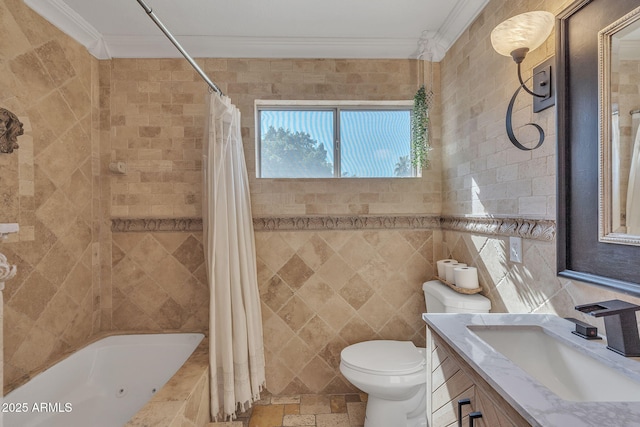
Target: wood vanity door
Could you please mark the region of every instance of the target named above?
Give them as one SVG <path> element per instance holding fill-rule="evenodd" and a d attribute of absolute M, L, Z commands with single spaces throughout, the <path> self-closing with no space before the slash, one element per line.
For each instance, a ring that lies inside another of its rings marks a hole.
<path fill-rule="evenodd" d="M 432 392 L 426 396 L 431 401 L 427 406 L 432 414 L 428 413 L 429 425 L 435 427 L 458 427 L 458 400 L 466 398 L 471 399 L 471 404 L 462 406 L 463 425 L 468 426 L 468 415 L 475 403 L 475 386 L 471 380 L 460 367 L 458 363 L 454 358 L 449 356 L 448 352 L 441 347 L 435 341 L 431 353 L 431 375 L 430 382 Z"/>
<path fill-rule="evenodd" d="M 475 398 L 476 396 L 475 406 L 475 410 L 482 412 L 482 418 L 477 420 L 476 421 L 475 425 L 479 427 L 511 427 L 516 426 L 507 416 L 480 388 L 476 388 Z"/>
<path fill-rule="evenodd" d="M 482 412 L 482 418 L 476 419 L 474 426 L 481 427 L 526 427 L 531 425 L 493 389 L 485 380 L 452 349 L 433 332 L 427 327 L 427 376 L 427 417 L 430 427 L 458 427 L 458 400 L 466 398 L 471 399 L 471 404 L 462 406 L 462 426 L 469 426 L 468 413 L 475 411 Z"/>

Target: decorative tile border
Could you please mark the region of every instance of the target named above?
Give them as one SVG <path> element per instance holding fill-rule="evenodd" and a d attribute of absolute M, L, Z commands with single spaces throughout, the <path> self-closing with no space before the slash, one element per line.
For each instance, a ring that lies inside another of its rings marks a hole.
<path fill-rule="evenodd" d="M 150 218 L 111 218 L 111 232 L 184 232 L 203 231 L 202 218 L 162 218 L 158 219 Z"/>
<path fill-rule="evenodd" d="M 554 241 L 556 233 L 556 223 L 552 220 L 541 220 L 517 218 L 442 217 L 433 216 L 319 216 L 315 217 L 265 217 L 253 218 L 254 231 L 308 231 L 331 230 L 381 230 L 404 229 L 439 229 L 459 231 L 463 232 L 505 236 L 517 236 L 527 239 L 546 241 Z M 196 218 L 154 219 L 150 218 L 113 218 L 111 222 L 111 232 L 189 232 L 202 231 L 202 218 Z"/>
<path fill-rule="evenodd" d="M 309 230 L 313 231 L 322 230 L 369 230 L 392 229 L 436 229 L 440 227 L 440 218 L 436 216 L 319 216 L 317 217 L 270 217 L 254 218 L 253 222 L 255 231 L 296 231 Z"/>
<path fill-rule="evenodd" d="M 253 222 L 255 231 L 306 231 L 329 230 L 368 230 L 391 229 L 436 229 L 440 227 L 440 218 L 436 216 L 323 216 L 321 217 L 266 217 L 254 218 Z M 111 232 L 147 232 L 202 231 L 202 218 L 154 219 L 150 218 L 112 218 L 111 223 Z"/>
<path fill-rule="evenodd" d="M 510 236 L 518 236 L 526 239 L 546 241 L 554 241 L 556 233 L 556 222 L 552 220 L 542 220 L 518 218 L 486 218 L 464 217 L 441 217 L 441 228 L 445 230 L 450 230 L 491 235 Z"/>

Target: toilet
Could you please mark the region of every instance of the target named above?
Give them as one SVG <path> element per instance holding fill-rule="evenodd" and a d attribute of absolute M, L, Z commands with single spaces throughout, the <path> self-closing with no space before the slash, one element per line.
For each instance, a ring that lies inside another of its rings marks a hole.
<path fill-rule="evenodd" d="M 426 427 L 426 383 L 427 379 L 425 349 L 416 347 L 411 341 L 373 340 L 354 344 L 342 349 L 341 356 L 340 371 L 349 382 L 369 395 L 366 410 L 365 427 Z M 436 279 L 422 284 L 428 313 L 488 313 L 491 307 L 490 300 L 479 294 L 459 294 Z"/>

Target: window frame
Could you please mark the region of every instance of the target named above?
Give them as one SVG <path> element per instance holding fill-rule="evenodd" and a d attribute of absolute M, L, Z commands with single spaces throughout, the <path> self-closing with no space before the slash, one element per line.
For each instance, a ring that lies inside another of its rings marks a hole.
<path fill-rule="evenodd" d="M 314 180 L 321 179 L 340 179 L 355 178 L 341 176 L 341 165 L 340 112 L 345 110 L 358 111 L 408 111 L 411 115 L 413 108 L 413 101 L 408 100 L 396 101 L 328 101 L 322 100 L 312 101 L 290 100 L 256 100 L 254 108 L 255 115 L 256 179 L 301 179 L 301 178 L 287 177 L 270 178 L 261 176 L 261 128 L 261 111 L 333 111 L 333 176 L 329 178 L 302 178 Z M 408 177 L 354 177 L 358 179 L 395 179 L 420 178 L 420 172 L 411 164 L 412 175 Z"/>

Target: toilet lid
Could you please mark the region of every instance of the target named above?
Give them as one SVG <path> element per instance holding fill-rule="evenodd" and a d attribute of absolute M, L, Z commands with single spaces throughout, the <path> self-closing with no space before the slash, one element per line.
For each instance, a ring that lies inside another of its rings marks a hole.
<path fill-rule="evenodd" d="M 425 364 L 425 359 L 412 342 L 406 341 L 380 340 L 375 340 L 354 344 L 343 349 L 341 353 L 341 362 L 355 370 L 385 375 L 399 375 L 413 373 L 423 368 Z"/>

